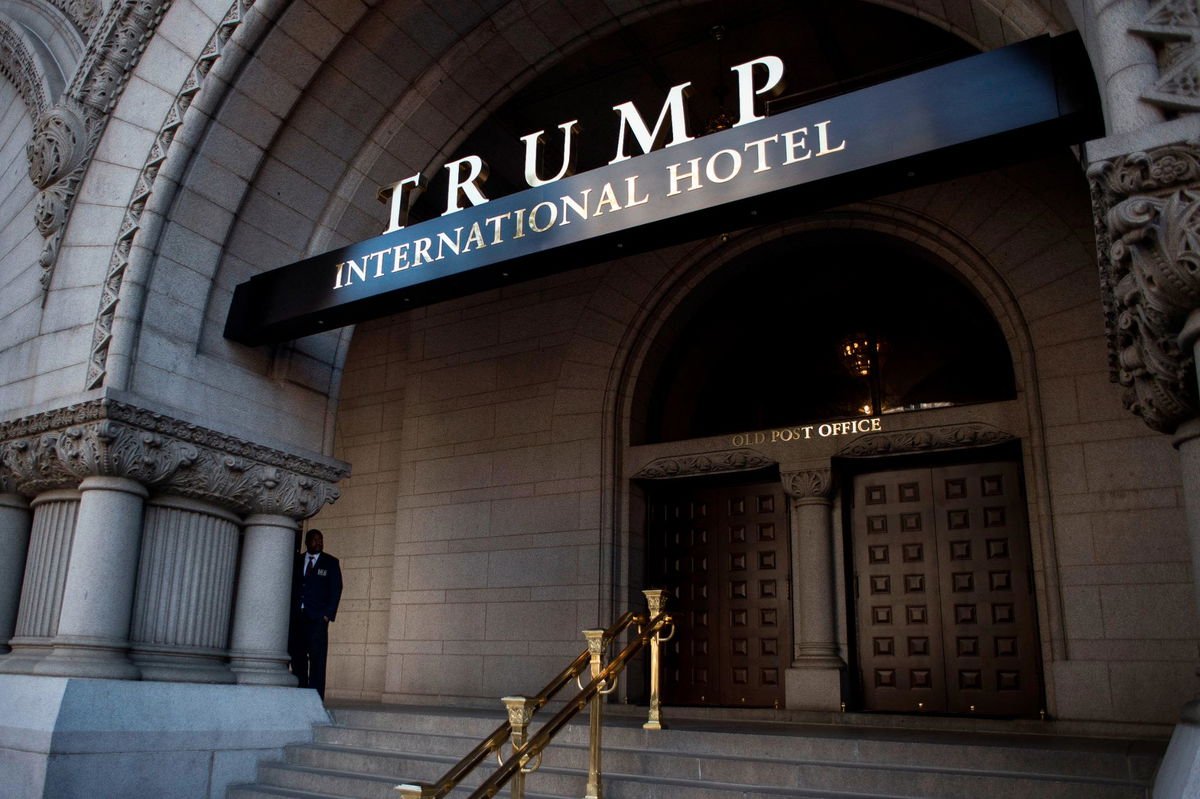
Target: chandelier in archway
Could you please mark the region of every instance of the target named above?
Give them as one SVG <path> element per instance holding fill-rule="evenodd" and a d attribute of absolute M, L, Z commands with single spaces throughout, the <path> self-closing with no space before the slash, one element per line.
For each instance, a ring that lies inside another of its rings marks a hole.
<path fill-rule="evenodd" d="M 869 388 L 869 403 L 857 409 L 865 415 L 877 415 L 882 413 L 882 390 L 880 372 L 883 356 L 886 348 L 884 343 L 878 336 L 864 332 L 856 332 L 843 338 L 840 344 L 840 352 L 843 364 L 850 374 L 867 381 Z"/>

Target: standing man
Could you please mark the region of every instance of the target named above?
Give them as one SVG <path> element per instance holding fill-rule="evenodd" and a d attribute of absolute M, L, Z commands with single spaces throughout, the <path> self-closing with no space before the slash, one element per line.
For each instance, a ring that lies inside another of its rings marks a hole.
<path fill-rule="evenodd" d="M 293 576 L 292 619 L 290 642 L 291 667 L 299 682 L 299 688 L 315 688 L 320 697 L 324 699 L 326 664 L 328 645 L 328 626 L 335 618 L 342 590 L 342 581 L 338 559 L 323 552 L 323 534 L 318 530 L 312 529 L 305 535 L 306 550 L 298 556 Z"/>

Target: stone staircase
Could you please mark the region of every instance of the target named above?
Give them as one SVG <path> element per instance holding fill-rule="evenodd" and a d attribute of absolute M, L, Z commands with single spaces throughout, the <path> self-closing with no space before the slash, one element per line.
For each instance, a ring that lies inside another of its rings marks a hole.
<path fill-rule="evenodd" d="M 1166 742 L 996 731 L 1036 729 L 1037 723 L 966 724 L 960 729 L 931 730 L 881 726 L 887 720 L 846 714 L 846 724 L 760 721 L 745 713 L 669 718 L 670 730 L 645 731 L 626 708 L 615 707 L 605 718 L 602 791 L 606 799 L 763 799 L 783 796 L 870 799 L 1146 799 Z M 398 799 L 394 785 L 409 781 L 433 782 L 503 719 L 499 711 L 397 706 L 332 707 L 334 725 L 316 728 L 313 743 L 287 747 L 285 761 L 260 764 L 257 784 L 230 787 L 227 799 L 324 799 L 331 797 Z M 586 778 L 587 714 L 561 732 L 538 772 L 528 777 L 526 795 L 532 799 L 583 796 Z M 549 715 L 538 714 L 531 729 L 536 730 Z M 465 798 L 470 789 L 461 787 L 450 795 Z"/>

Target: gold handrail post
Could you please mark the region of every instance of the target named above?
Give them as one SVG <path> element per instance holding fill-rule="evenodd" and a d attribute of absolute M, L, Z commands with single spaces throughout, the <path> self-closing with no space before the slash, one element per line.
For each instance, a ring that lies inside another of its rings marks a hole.
<path fill-rule="evenodd" d="M 670 638 L 663 638 L 660 632 L 656 632 L 650 642 L 650 694 L 648 719 L 643 725 L 643 729 L 660 730 L 666 727 L 662 720 L 660 694 L 660 645 Z M 664 611 L 666 603 L 666 591 L 662 589 L 648 589 L 643 591 L 647 601 L 650 621 L 653 622 Z"/>
<path fill-rule="evenodd" d="M 525 745 L 528 727 L 536 708 L 534 701 L 530 697 L 522 696 L 510 696 L 500 699 L 505 705 L 511 726 L 511 743 L 514 753 Z M 521 765 L 514 774 L 510 782 L 512 799 L 523 799 L 525 776 L 526 771 L 524 767 L 525 759 L 521 759 Z"/>
<path fill-rule="evenodd" d="M 590 699 L 589 716 L 589 768 L 585 799 L 602 799 L 601 774 L 602 692 L 598 692 Z M 590 675 L 593 680 L 599 675 L 603 667 L 602 658 L 608 643 L 605 630 L 591 629 L 581 631 L 585 637 L 590 657 Z"/>
<path fill-rule="evenodd" d="M 396 786 L 396 789 L 404 799 L 433 799 L 437 794 L 436 787 L 432 786 L 422 785 L 403 784 Z"/>

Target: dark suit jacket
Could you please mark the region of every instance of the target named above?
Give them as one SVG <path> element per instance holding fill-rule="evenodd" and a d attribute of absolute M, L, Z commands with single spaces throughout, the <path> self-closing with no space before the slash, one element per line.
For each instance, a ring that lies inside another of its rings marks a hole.
<path fill-rule="evenodd" d="M 342 579 L 338 559 L 322 551 L 307 577 L 303 573 L 306 553 L 301 553 L 296 560 L 293 581 L 293 612 L 314 620 L 326 617 L 332 622 L 335 618 L 342 590 Z"/>

